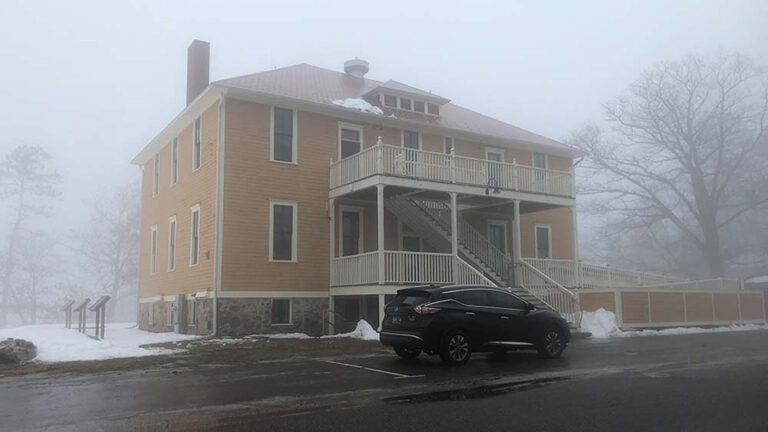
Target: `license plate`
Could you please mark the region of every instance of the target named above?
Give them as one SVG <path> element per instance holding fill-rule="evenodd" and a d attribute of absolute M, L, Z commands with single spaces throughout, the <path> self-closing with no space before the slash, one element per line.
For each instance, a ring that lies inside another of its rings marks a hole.
<path fill-rule="evenodd" d="M 394 316 L 393 318 L 392 316 L 392 323 L 395 324 L 401 324 L 402 320 L 402 318 L 398 316 Z"/>

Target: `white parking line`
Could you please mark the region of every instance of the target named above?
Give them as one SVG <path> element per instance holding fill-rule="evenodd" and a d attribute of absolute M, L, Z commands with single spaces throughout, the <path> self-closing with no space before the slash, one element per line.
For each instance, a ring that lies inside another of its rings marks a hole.
<path fill-rule="evenodd" d="M 327 363 L 350 367 L 389 375 L 396 377 L 393 379 L 403 379 L 423 377 L 425 375 L 407 375 L 394 372 L 387 371 L 351 364 L 345 363 L 329 360 L 321 360 Z"/>

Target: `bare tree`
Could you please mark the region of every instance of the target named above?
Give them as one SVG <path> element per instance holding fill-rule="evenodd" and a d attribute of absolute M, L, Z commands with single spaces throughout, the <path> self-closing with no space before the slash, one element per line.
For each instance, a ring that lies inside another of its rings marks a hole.
<path fill-rule="evenodd" d="M 117 188 L 111 196 L 104 196 L 91 203 L 91 222 L 89 231 L 78 234 L 80 241 L 80 252 L 92 264 L 91 269 L 100 281 L 103 290 L 113 298 L 108 305 L 108 318 L 113 321 L 117 306 L 128 296 L 131 302 L 137 301 L 133 297 L 137 291 L 139 228 L 139 186 L 134 183 L 129 185 Z"/>
<path fill-rule="evenodd" d="M 31 215 L 44 213 L 45 207 L 41 205 L 40 198 L 47 199 L 57 197 L 58 193 L 55 188 L 60 178 L 58 174 L 48 169 L 47 164 L 51 156 L 40 147 L 23 145 L 15 148 L 8 153 L 0 163 L 0 197 L 15 202 L 14 213 L 11 223 L 11 229 L 5 255 L 2 285 L 2 299 L 0 305 L 0 327 L 4 327 L 7 322 L 8 309 L 11 293 L 16 253 L 24 222 Z"/>
<path fill-rule="evenodd" d="M 50 278 L 54 274 L 57 267 L 56 246 L 57 241 L 48 233 L 37 231 L 23 234 L 18 248 L 20 277 L 12 293 L 17 312 L 23 323 L 27 322 L 24 316 L 26 312 L 31 324 L 37 324 L 41 307 L 48 308 L 60 306 L 51 304 L 51 289 L 45 290 L 47 295 L 40 295 Z"/>
<path fill-rule="evenodd" d="M 609 126 L 607 134 L 592 124 L 573 134 L 569 142 L 589 154 L 583 169 L 587 177 L 582 192 L 595 195 L 601 210 L 615 216 L 622 230 L 644 230 L 650 235 L 661 232 L 668 235 L 658 239 L 657 250 L 672 247 L 670 240 L 688 242 L 700 253 L 707 273 L 713 278 L 725 275 L 727 259 L 724 255 L 723 234 L 746 214 L 765 207 L 768 202 L 768 163 L 761 148 L 768 144 L 768 80 L 763 69 L 741 55 L 731 54 L 708 60 L 692 55 L 679 61 L 658 63 L 629 87 L 628 92 L 604 108 Z"/>

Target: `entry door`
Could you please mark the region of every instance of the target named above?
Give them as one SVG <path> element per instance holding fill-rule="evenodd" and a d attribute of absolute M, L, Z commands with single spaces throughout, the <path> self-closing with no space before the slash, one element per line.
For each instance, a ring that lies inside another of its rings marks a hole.
<path fill-rule="evenodd" d="M 361 213 L 358 211 L 346 211 L 342 210 L 341 214 L 342 222 L 341 256 L 356 255 L 360 253 L 361 233 Z"/>
<path fill-rule="evenodd" d="M 420 150 L 420 140 L 419 133 L 417 132 L 407 130 L 403 130 L 403 145 L 405 149 L 405 175 L 410 176 L 418 176 L 418 169 L 419 155 L 418 150 Z"/>
<path fill-rule="evenodd" d="M 488 226 L 488 236 L 491 243 L 502 252 L 505 254 L 507 253 L 506 236 L 506 225 L 502 223 L 497 223 L 491 222 Z"/>
<path fill-rule="evenodd" d="M 421 240 L 409 226 L 402 224 L 401 231 L 402 229 L 402 236 L 401 240 L 402 244 L 402 250 L 410 252 L 421 252 Z M 415 261 L 410 257 L 405 260 L 403 270 L 408 281 L 414 281 L 418 280 L 418 275 L 419 269 Z"/>
<path fill-rule="evenodd" d="M 488 178 L 487 180 L 488 186 L 494 188 L 499 187 L 503 187 L 504 182 L 503 175 L 503 165 L 500 163 L 503 162 L 503 154 L 496 152 L 488 151 L 486 154 L 488 162 Z"/>

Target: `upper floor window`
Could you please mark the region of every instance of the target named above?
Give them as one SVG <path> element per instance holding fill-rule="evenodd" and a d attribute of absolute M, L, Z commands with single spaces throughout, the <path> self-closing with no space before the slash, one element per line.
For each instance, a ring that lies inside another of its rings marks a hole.
<path fill-rule="evenodd" d="M 270 246 L 269 257 L 270 261 L 297 261 L 297 203 L 292 201 L 276 200 L 270 200 L 270 235 L 269 240 Z"/>
<path fill-rule="evenodd" d="M 296 163 L 296 126 L 295 111 L 291 109 L 273 107 L 272 112 L 272 135 L 271 158 L 274 161 Z"/>
<path fill-rule="evenodd" d="M 439 107 L 437 104 L 429 103 L 427 105 L 427 113 L 433 115 L 439 115 Z"/>
<path fill-rule="evenodd" d="M 362 148 L 362 128 L 352 125 L 340 125 L 340 141 L 339 145 L 340 159 L 344 159 L 360 152 Z"/>
<path fill-rule="evenodd" d="M 197 117 L 194 122 L 193 143 L 193 170 L 200 168 L 201 164 L 201 130 L 202 126 L 201 117 Z"/>
<path fill-rule="evenodd" d="M 387 94 L 383 95 L 383 105 L 389 107 L 398 108 L 397 97 L 393 95 L 385 95 Z"/>
<path fill-rule="evenodd" d="M 150 242 L 150 274 L 155 274 L 157 269 L 157 226 L 155 225 L 151 227 Z"/>
<path fill-rule="evenodd" d="M 190 265 L 196 265 L 199 263 L 200 223 L 200 209 L 199 204 L 191 208 L 191 221 L 190 228 L 191 226 L 190 241 Z"/>
<path fill-rule="evenodd" d="M 160 160 L 160 154 L 155 154 L 153 161 L 153 196 L 158 195 L 159 191 L 159 176 L 160 166 L 159 168 Z"/>
<path fill-rule="evenodd" d="M 413 107 L 415 112 L 424 113 L 425 111 L 425 102 L 421 101 L 414 101 Z"/>
<path fill-rule="evenodd" d="M 412 103 L 411 99 L 402 97 L 399 98 L 400 102 L 400 108 L 403 109 L 408 110 L 412 110 Z"/>
<path fill-rule="evenodd" d="M 535 152 L 534 154 L 533 152 L 533 166 L 536 168 L 546 169 L 547 167 L 547 155 L 543 153 L 539 153 Z"/>
<path fill-rule="evenodd" d="M 453 138 L 449 137 L 444 137 L 444 153 L 447 154 L 452 154 L 454 151 L 454 147 Z"/>
<path fill-rule="evenodd" d="M 397 96 L 389 94 L 381 94 L 380 99 L 383 106 L 388 107 L 411 111 L 419 113 L 434 115 L 439 115 L 439 104 L 431 103 L 425 101 L 402 96 Z"/>
<path fill-rule="evenodd" d="M 178 139 L 177 137 L 172 140 L 171 159 L 171 173 L 170 184 L 173 185 L 177 182 L 178 178 Z"/>
<path fill-rule="evenodd" d="M 169 240 L 168 249 L 168 270 L 175 270 L 175 259 L 176 237 L 176 217 L 172 216 L 169 220 Z"/>
<path fill-rule="evenodd" d="M 535 225 L 535 232 L 536 258 L 543 259 L 551 259 L 551 230 L 550 226 L 546 225 Z"/>

